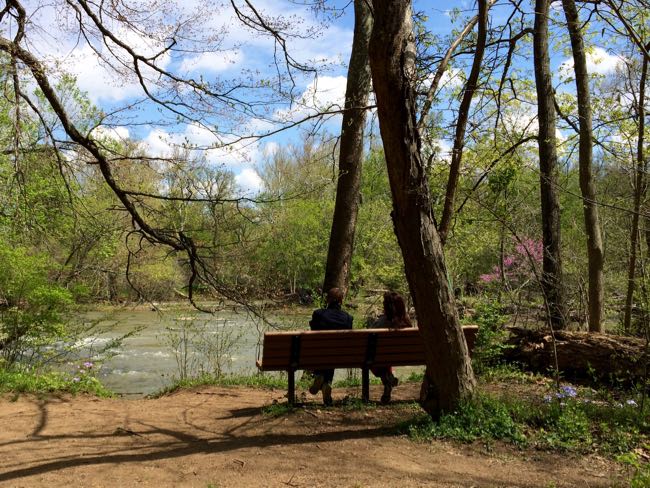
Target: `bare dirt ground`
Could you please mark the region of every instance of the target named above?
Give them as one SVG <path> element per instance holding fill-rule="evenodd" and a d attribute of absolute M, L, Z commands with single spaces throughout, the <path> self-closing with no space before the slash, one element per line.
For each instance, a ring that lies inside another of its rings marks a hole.
<path fill-rule="evenodd" d="M 31 396 L 0 397 L 0 486 L 97 487 L 166 486 L 209 487 L 411 487 L 429 486 L 452 487 L 558 487 L 562 486 L 591 487 L 625 486 L 623 474 L 616 464 L 597 456 L 560 455 L 530 450 L 521 451 L 505 446 L 465 445 L 445 442 L 417 443 L 395 433 L 394 426 L 417 412 L 409 401 L 416 397 L 417 385 L 409 384 L 396 388 L 397 405 L 353 408 L 339 404 L 331 408 L 320 407 L 310 395 L 306 407 L 274 417 L 263 409 L 275 400 L 284 401 L 284 392 L 243 388 L 206 388 L 194 391 L 184 391 L 158 399 L 98 399 L 84 396 L 39 398 Z M 351 391 L 335 390 L 335 402 Z M 379 396 L 379 390 L 372 389 L 373 399 Z"/>

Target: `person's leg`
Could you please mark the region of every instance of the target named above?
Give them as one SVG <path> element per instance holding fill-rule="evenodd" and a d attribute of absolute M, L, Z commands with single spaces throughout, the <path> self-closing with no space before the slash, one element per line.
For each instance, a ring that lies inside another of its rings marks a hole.
<path fill-rule="evenodd" d="M 381 367 L 376 367 L 370 369 L 374 376 L 379 378 L 383 378 L 390 369 L 391 368 Z"/>
<path fill-rule="evenodd" d="M 323 370 L 322 372 L 324 380 L 322 385 L 323 403 L 327 406 L 332 405 L 333 401 L 331 395 L 332 387 L 332 383 L 334 375 L 334 368 L 329 370 Z"/>
<path fill-rule="evenodd" d="M 325 379 L 324 375 L 327 371 L 320 370 L 316 370 L 312 372 L 313 376 L 313 380 L 312 384 L 309 388 L 309 392 L 314 395 L 318 393 L 321 389 Z"/>
<path fill-rule="evenodd" d="M 398 380 L 393 373 L 392 367 L 386 368 L 381 377 L 382 383 L 384 386 L 384 392 L 381 398 L 381 403 L 385 404 L 390 402 L 393 387 L 397 386 Z"/>

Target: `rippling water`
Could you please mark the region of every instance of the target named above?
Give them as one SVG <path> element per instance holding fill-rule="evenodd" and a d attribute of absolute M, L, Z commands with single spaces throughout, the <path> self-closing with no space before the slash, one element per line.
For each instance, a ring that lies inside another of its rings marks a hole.
<path fill-rule="evenodd" d="M 230 351 L 231 364 L 227 367 L 226 372 L 251 373 L 255 370 L 255 361 L 257 357 L 258 329 L 253 319 L 244 314 L 225 312 L 212 316 L 195 312 L 158 312 L 146 310 L 121 310 L 109 314 L 98 312 L 89 312 L 83 315 L 84 320 L 97 322 L 98 334 L 83 339 L 77 344 L 87 354 L 103 349 L 115 339 L 134 331 L 139 331 L 123 340 L 119 348 L 111 349 L 107 359 L 103 361 L 98 377 L 111 390 L 124 395 L 144 395 L 155 392 L 168 385 L 179 375 L 177 356 L 169 343 L 171 336 L 178 336 L 182 334 L 182 329 L 189 327 L 206 337 L 213 337 L 219 334 L 229 334 L 239 336 L 236 347 Z M 188 362 L 205 362 L 201 355 L 191 351 L 188 355 Z M 293 318 L 301 322 L 302 317 Z M 303 320 L 307 324 L 307 315 Z"/>

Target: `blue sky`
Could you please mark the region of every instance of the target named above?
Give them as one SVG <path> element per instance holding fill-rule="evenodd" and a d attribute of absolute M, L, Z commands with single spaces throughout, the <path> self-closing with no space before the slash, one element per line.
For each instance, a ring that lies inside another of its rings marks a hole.
<path fill-rule="evenodd" d="M 238 136 L 251 133 L 264 133 L 333 105 L 342 104 L 345 90 L 346 70 L 353 35 L 353 9 L 349 1 L 328 1 L 327 7 L 344 8 L 335 18 L 325 18 L 307 7 L 309 0 L 253 0 L 253 4 L 261 12 L 282 22 L 295 35 L 287 40 L 290 52 L 298 63 L 318 67 L 318 75 L 295 72 L 294 102 L 290 105 L 263 88 L 233 90 L 236 95 L 250 101 L 273 101 L 245 113 L 221 103 L 205 104 L 211 114 L 190 112 L 196 122 L 178 121 L 175 116 L 147 100 L 132 73 L 122 65 L 129 58 L 114 44 L 109 51 L 91 27 L 87 30 L 89 43 L 80 36 L 74 13 L 65 3 L 25 2 L 29 14 L 28 45 L 50 68 L 54 75 L 67 72 L 76 76 L 78 85 L 96 105 L 111 114 L 100 129 L 106 136 L 141 140 L 152 155 L 168 156 L 178 145 L 189 145 L 201 151 L 212 164 L 219 164 L 235 172 L 241 187 L 255 191 L 261 184 L 257 171 L 260 163 L 280 145 L 290 142 L 300 143 L 301 133 L 296 129 L 267 138 L 238 141 Z M 232 88 L 243 80 L 276 79 L 277 75 L 272 62 L 276 46 L 271 38 L 259 35 L 242 26 L 228 2 L 192 0 L 159 4 L 145 0 L 127 2 L 131 8 L 142 7 L 142 28 L 137 30 L 118 21 L 106 21 L 114 33 L 141 54 L 147 56 L 159 53 L 173 34 L 177 41 L 176 45 L 156 58 L 156 65 L 173 73 L 199 81 L 213 82 L 218 89 Z M 449 33 L 452 27 L 449 10 L 455 7 L 473 16 L 474 0 L 420 0 L 414 3 L 414 9 L 428 12 L 430 30 L 441 35 Z M 610 71 L 620 60 L 598 47 L 594 52 L 604 60 L 591 65 L 594 71 Z M 171 84 L 160 82 L 153 70 L 144 70 L 150 86 L 161 96 L 169 96 Z M 182 19 L 187 22 L 175 33 L 168 32 L 166 25 L 171 19 Z M 323 128 L 334 133 L 339 131 L 340 117 L 333 117 Z M 556 68 L 568 61 L 559 51 L 552 57 Z M 154 15 L 145 8 L 154 4 L 164 9 Z M 492 12 L 496 23 L 505 12 L 496 7 Z M 185 97 L 191 93 L 184 87 L 176 96 Z M 4 35 L 11 35 L 11 27 L 2 26 Z M 236 1 L 244 8 L 243 0 Z"/>

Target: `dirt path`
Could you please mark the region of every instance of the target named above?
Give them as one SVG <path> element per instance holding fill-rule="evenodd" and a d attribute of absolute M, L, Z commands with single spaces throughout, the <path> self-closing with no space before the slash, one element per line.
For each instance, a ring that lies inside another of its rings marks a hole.
<path fill-rule="evenodd" d="M 339 406 L 326 410 L 313 404 L 294 413 L 273 417 L 261 411 L 275 400 L 282 401 L 283 392 L 240 388 L 206 388 L 196 391 L 186 391 L 155 400 L 99 399 L 84 397 L 0 399 L 0 486 L 99 487 L 153 486 L 224 487 L 344 487 L 494 486 L 533 487 L 566 486 L 593 487 L 622 485 L 621 474 L 615 465 L 601 458 L 552 455 L 533 451 L 518 451 L 501 447 L 489 452 L 482 446 L 466 446 L 441 442 L 418 444 L 390 432 L 390 427 L 413 413 L 413 407 L 406 403 L 390 408 L 382 407 L 359 409 Z M 398 399 L 415 398 L 415 384 L 398 388 Z M 346 392 L 336 391 L 335 400 Z"/>

